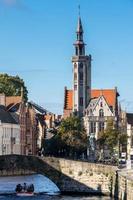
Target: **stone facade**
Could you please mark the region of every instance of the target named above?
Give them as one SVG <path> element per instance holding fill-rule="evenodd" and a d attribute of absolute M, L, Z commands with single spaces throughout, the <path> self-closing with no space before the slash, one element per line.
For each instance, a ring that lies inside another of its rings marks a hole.
<path fill-rule="evenodd" d="M 19 124 L 8 123 L 4 123 L 0 122 L 0 155 L 17 154 L 21 154 L 20 145 L 20 128 Z"/>
<path fill-rule="evenodd" d="M 132 173 L 133 173 L 132 169 L 131 171 L 123 170 L 125 171 L 120 171 L 118 177 L 118 199 L 121 200 L 133 200 L 133 178 Z"/>

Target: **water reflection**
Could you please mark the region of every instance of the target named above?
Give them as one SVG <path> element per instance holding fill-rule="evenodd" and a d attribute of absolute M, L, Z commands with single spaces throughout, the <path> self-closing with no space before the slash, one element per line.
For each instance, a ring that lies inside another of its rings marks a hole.
<path fill-rule="evenodd" d="M 14 193 L 15 188 L 18 183 L 22 184 L 25 182 L 28 184 L 34 183 L 35 191 L 36 193 L 40 193 L 44 192 L 46 194 L 38 194 L 32 197 L 18 197 L 14 194 L 6 195 L 0 195 L 0 200 L 111 200 L 111 198 L 105 197 L 100 197 L 88 196 L 90 197 L 84 196 L 66 196 L 59 194 L 59 190 L 58 188 L 51 180 L 44 176 L 39 174 L 36 174 L 32 175 L 21 176 L 5 177 L 0 177 L 0 193 L 5 194 L 10 193 Z"/>
<path fill-rule="evenodd" d="M 14 193 L 15 188 L 18 183 L 23 184 L 24 182 L 28 184 L 29 184 L 33 183 L 35 188 L 35 193 L 45 192 L 48 193 L 55 193 L 59 192 L 59 190 L 58 188 L 51 180 L 44 176 L 39 174 L 37 174 L 33 175 L 19 176 L 0 177 L 0 193 Z"/>

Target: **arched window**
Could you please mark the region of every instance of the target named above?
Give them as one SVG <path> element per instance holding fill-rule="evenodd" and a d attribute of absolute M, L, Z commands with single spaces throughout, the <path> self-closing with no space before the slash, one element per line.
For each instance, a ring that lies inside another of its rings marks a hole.
<path fill-rule="evenodd" d="M 100 103 L 100 107 L 103 107 L 103 103 L 101 101 Z"/>
<path fill-rule="evenodd" d="M 77 80 L 77 73 L 74 73 L 74 80 Z"/>
<path fill-rule="evenodd" d="M 96 122 L 90 122 L 90 133 L 95 133 L 96 131 Z"/>
<path fill-rule="evenodd" d="M 103 109 L 100 109 L 99 112 L 99 117 L 104 117 L 104 113 Z"/>
<path fill-rule="evenodd" d="M 79 76 L 80 81 L 83 81 L 83 72 L 81 72 L 80 71 Z"/>
<path fill-rule="evenodd" d="M 80 69 L 83 69 L 83 63 L 81 61 L 80 65 Z"/>
<path fill-rule="evenodd" d="M 78 47 L 76 47 L 75 51 L 77 52 L 75 52 L 77 56 L 78 54 Z"/>
<path fill-rule="evenodd" d="M 74 63 L 74 69 L 77 69 L 77 65 L 78 64 Z"/>
<path fill-rule="evenodd" d="M 104 122 L 99 122 L 99 131 L 103 131 L 104 129 Z"/>

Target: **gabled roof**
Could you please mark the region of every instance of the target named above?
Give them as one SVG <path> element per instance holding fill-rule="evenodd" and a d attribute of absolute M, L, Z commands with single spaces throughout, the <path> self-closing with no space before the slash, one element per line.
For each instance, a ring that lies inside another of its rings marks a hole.
<path fill-rule="evenodd" d="M 103 95 L 109 106 L 111 106 L 115 107 L 117 98 L 118 95 L 119 97 L 119 94 L 118 94 L 116 89 L 94 89 L 92 90 L 91 91 L 91 98 L 97 98 L 102 95 Z"/>
<path fill-rule="evenodd" d="M 91 97 L 92 99 L 97 98 L 99 98 L 102 94 L 110 107 L 111 106 L 115 107 L 117 99 L 117 95 L 118 97 L 119 95 L 116 88 L 114 89 L 92 89 L 91 92 Z M 66 88 L 65 87 L 65 92 L 64 107 L 65 110 L 72 110 L 73 108 L 73 90 L 69 90 Z"/>
<path fill-rule="evenodd" d="M 0 121 L 3 123 L 9 123 L 14 124 L 18 124 L 17 120 L 14 119 L 10 113 L 10 112 L 7 111 L 5 106 L 0 105 Z"/>
<path fill-rule="evenodd" d="M 102 109 L 106 108 L 104 107 L 107 106 L 109 110 L 107 111 L 110 111 L 110 114 L 113 114 L 113 112 L 110 108 L 110 107 L 107 102 L 104 96 L 102 95 L 97 98 L 91 99 L 87 108 L 87 109 L 91 109 L 93 113 L 94 110 L 95 112 L 95 110 L 98 105 L 100 100 L 102 100 L 102 104 L 104 104 L 104 106 L 102 106 Z"/>

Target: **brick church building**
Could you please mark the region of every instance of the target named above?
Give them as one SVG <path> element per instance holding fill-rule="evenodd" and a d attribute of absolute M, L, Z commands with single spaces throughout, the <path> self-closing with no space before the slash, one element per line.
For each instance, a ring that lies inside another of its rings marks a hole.
<path fill-rule="evenodd" d="M 106 128 L 107 123 L 108 119 L 112 118 L 116 124 L 117 121 L 118 123 L 118 99 L 119 93 L 117 92 L 117 88 L 109 89 L 92 89 L 91 86 L 91 55 L 86 55 L 85 49 L 85 45 L 83 36 L 83 32 L 84 34 L 81 18 L 79 15 L 78 22 L 76 33 L 76 42 L 74 43 L 75 51 L 74 56 L 73 54 L 72 58 L 73 78 L 72 89 L 68 90 L 66 86 L 65 88 L 64 95 L 64 111 L 63 115 L 64 119 L 74 114 L 80 117 L 83 117 L 85 126 L 87 133 L 88 137 L 92 133 L 97 140 L 98 132 Z"/>

